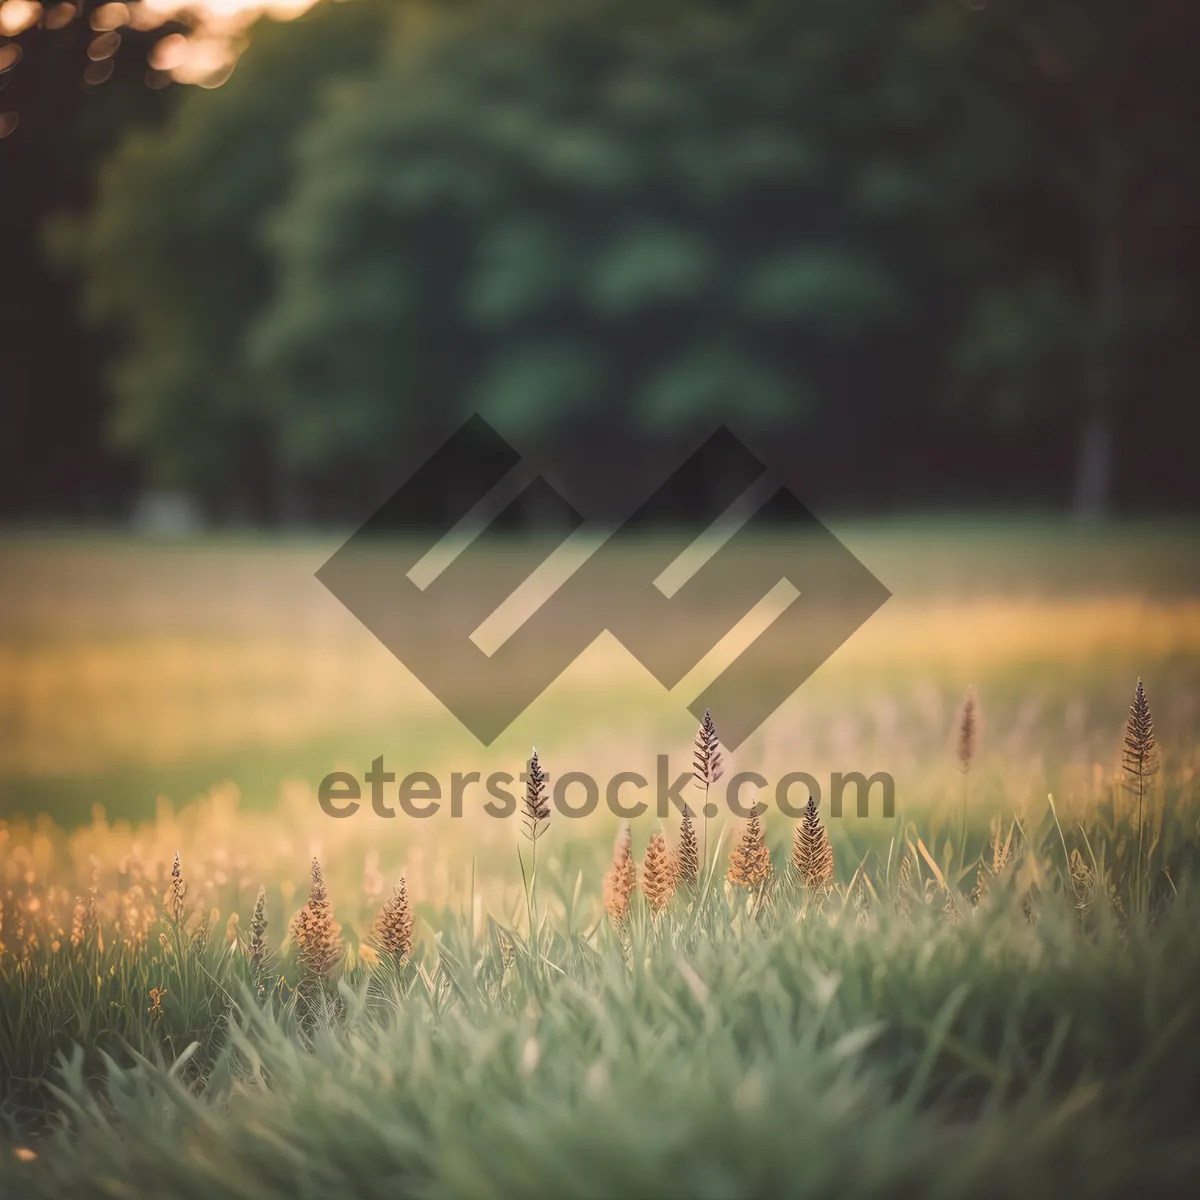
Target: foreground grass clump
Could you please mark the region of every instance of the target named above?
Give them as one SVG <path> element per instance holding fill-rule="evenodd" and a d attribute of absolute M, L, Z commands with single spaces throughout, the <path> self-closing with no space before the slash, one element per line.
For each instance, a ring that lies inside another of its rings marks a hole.
<path fill-rule="evenodd" d="M 842 828 L 836 849 L 814 801 L 787 831 L 755 817 L 709 836 L 688 819 L 648 832 L 640 870 L 630 826 L 581 869 L 544 796 L 542 770 L 531 770 L 521 825 L 521 898 L 508 921 L 486 915 L 474 884 L 463 910 L 415 904 L 404 875 L 389 894 L 372 858 L 351 897 L 348 867 L 327 882 L 325 861 L 312 860 L 306 898 L 277 885 L 281 907 L 249 875 L 261 861 L 218 850 L 193 878 L 187 853 L 146 859 L 136 840 L 113 869 L 73 852 L 74 875 L 55 876 L 55 841 L 44 828 L 7 850 L 0 970 L 0 1195 L 39 1197 L 378 1196 L 460 1197 L 755 1196 L 1180 1196 L 1200 1169 L 1200 969 L 1197 794 L 1190 766 L 1162 770 L 1141 684 L 1127 723 L 1123 775 L 1083 810 L 1019 803 L 982 835 L 965 787 L 960 807 L 893 824 L 883 843 L 855 845 Z M 721 768 L 710 717 L 697 741 L 696 782 L 703 796 Z M 84 860 L 93 883 L 74 898 L 62 878 L 79 881 Z M 229 895 L 227 920 L 209 900 Z M 82 847 L 116 834 L 97 827 Z"/>
<path fill-rule="evenodd" d="M 1105 915 L 1085 930 L 1069 894 L 1044 895 L 1034 922 L 1026 919 L 1018 889 L 996 882 L 966 920 L 951 921 L 933 904 L 903 916 L 891 905 L 871 906 L 864 921 L 843 896 L 817 909 L 775 903 L 752 913 L 746 898 L 714 892 L 688 913 L 653 920 L 640 904 L 621 941 L 605 921 L 595 939 L 542 927 L 537 942 L 492 926 L 481 939 L 457 920 L 442 929 L 437 955 L 352 972 L 316 997 L 260 1002 L 246 986 L 231 999 L 227 1034 L 201 1079 L 189 1070 L 202 1048 L 185 1047 L 176 1062 L 106 1062 L 102 1081 L 89 1081 L 80 1050 L 67 1055 L 61 1074 L 62 1125 L 0 1158 L 0 1191 L 21 1196 L 668 1196 L 1174 1194 L 1200 1165 L 1194 1132 L 1200 1094 L 1200 948 L 1194 935 L 1200 907 L 1185 895 L 1152 926 Z"/>

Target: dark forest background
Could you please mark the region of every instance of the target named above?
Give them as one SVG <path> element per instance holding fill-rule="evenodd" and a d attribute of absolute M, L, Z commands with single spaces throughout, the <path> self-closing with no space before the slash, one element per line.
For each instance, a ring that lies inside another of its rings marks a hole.
<path fill-rule="evenodd" d="M 804 0 L 800 2 L 459 0 L 328 0 L 291 23 L 259 22 L 232 77 L 214 89 L 178 85 L 146 63 L 155 41 L 186 26 L 140 31 L 61 4 L 1 46 L 0 191 L 0 513 L 6 520 L 122 521 L 146 488 L 186 492 L 212 520 L 266 523 L 354 519 L 387 479 L 394 449 L 426 426 L 478 410 L 523 437 L 585 440 L 607 454 L 727 420 L 765 435 L 800 467 L 813 505 L 843 511 L 980 508 L 1071 510 L 1084 515 L 1197 509 L 1195 346 L 1200 339 L 1200 9 L 1185 0 L 991 0 Z"/>

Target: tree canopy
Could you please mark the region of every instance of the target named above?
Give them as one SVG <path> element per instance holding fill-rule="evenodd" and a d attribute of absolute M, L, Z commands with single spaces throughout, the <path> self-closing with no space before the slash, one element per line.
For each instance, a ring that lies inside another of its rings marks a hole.
<path fill-rule="evenodd" d="M 190 90 L 158 127 L 132 130 L 101 170 L 96 206 L 79 224 L 57 230 L 60 253 L 82 263 L 88 312 L 118 334 L 110 380 L 116 403 L 110 429 L 117 442 L 142 457 L 154 482 L 193 488 L 216 507 L 256 512 L 274 501 L 262 492 L 280 479 L 275 445 L 279 423 L 247 354 L 249 332 L 275 296 L 276 267 L 265 241 L 265 223 L 294 185 L 293 147 L 304 129 L 312 122 L 324 89 L 339 77 L 367 67 L 380 54 L 381 34 L 392 8 L 385 0 L 357 0 L 353 3 L 323 5 L 292 23 L 259 22 L 252 46 L 229 81 L 216 90 Z"/>
<path fill-rule="evenodd" d="M 507 430 L 651 435 L 726 419 L 782 432 L 816 428 L 896 430 L 957 403 L 968 420 L 1069 420 L 1090 429 L 1085 470 L 1105 472 L 1104 440 L 1129 409 L 1166 404 L 1196 284 L 1177 265 L 1197 257 L 1192 218 L 1200 156 L 1186 130 L 1198 114 L 1180 60 L 1195 18 L 1179 0 L 1044 4 L 1018 0 L 979 11 L 943 0 L 781 2 L 470 0 L 450 8 L 411 0 L 326 4 L 292 24 L 259 28 L 233 78 L 217 92 L 189 95 L 163 129 L 130 139 L 106 167 L 95 213 L 78 237 L 94 312 L 124 332 L 114 377 L 117 433 L 164 478 L 216 493 L 382 472 L 389 447 L 431 417 L 481 411 Z"/>

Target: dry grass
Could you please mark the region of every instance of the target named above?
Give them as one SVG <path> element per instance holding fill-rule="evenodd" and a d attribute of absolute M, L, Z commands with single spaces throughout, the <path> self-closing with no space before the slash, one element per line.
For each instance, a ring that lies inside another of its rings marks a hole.
<path fill-rule="evenodd" d="M 246 751 L 295 762 L 313 741 L 356 751 L 365 733 L 446 724 L 441 707 L 312 577 L 335 542 L 202 542 L 196 547 L 10 536 L 0 542 L 0 778 L 75 778 L 133 767 L 159 768 Z M 977 532 L 949 530 L 936 537 L 916 525 L 887 535 L 836 526 L 895 595 L 823 668 L 790 706 L 798 718 L 823 720 L 828 711 L 858 714 L 881 691 L 903 706 L 916 688 L 932 684 L 955 693 L 971 678 L 994 703 L 997 680 L 1019 669 L 1063 676 L 1110 662 L 1115 682 L 1163 663 L 1200 661 L 1200 602 L 1186 567 L 1192 535 L 1140 550 L 1120 531 L 1091 547 L 1071 529 L 1023 539 L 1018 531 L 996 548 Z M 609 727 L 626 713 L 629 724 L 676 741 L 683 697 L 664 697 L 613 639 L 602 636 L 502 740 L 496 754 L 510 763 L 534 739 L 593 724 L 599 711 Z M 474 743 L 451 729 L 438 737 L 447 755 L 475 754 Z"/>

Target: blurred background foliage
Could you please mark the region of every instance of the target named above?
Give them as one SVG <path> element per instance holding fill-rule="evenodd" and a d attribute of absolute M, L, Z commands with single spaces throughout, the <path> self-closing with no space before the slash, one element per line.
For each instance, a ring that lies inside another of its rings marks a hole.
<path fill-rule="evenodd" d="M 1200 311 L 1200 91 L 1193 86 L 1200 13 L 1185 0 L 795 1 L 548 0 L 327 0 L 292 22 L 259 21 L 233 76 L 213 91 L 173 86 L 130 105 L 83 165 L 96 179 L 37 207 L 42 244 L 101 336 L 75 332 L 109 368 L 101 385 L 26 374 L 23 464 L 39 438 L 53 440 L 85 404 L 102 411 L 108 442 L 77 468 L 124 462 L 110 506 L 142 484 L 187 489 L 216 517 L 267 521 L 353 518 L 388 485 L 394 450 L 421 427 L 478 410 L 525 438 L 586 437 L 599 449 L 727 421 L 769 433 L 784 453 L 802 456 L 817 504 L 882 508 L 970 502 L 1106 508 L 1195 506 L 1193 349 Z M 69 354 L 61 327 L 5 347 L 12 362 Z M 10 511 L 30 505 L 31 487 L 4 492 Z M 105 86 L 146 90 L 136 71 Z M 0 168 L 19 140 L 0 140 Z"/>

